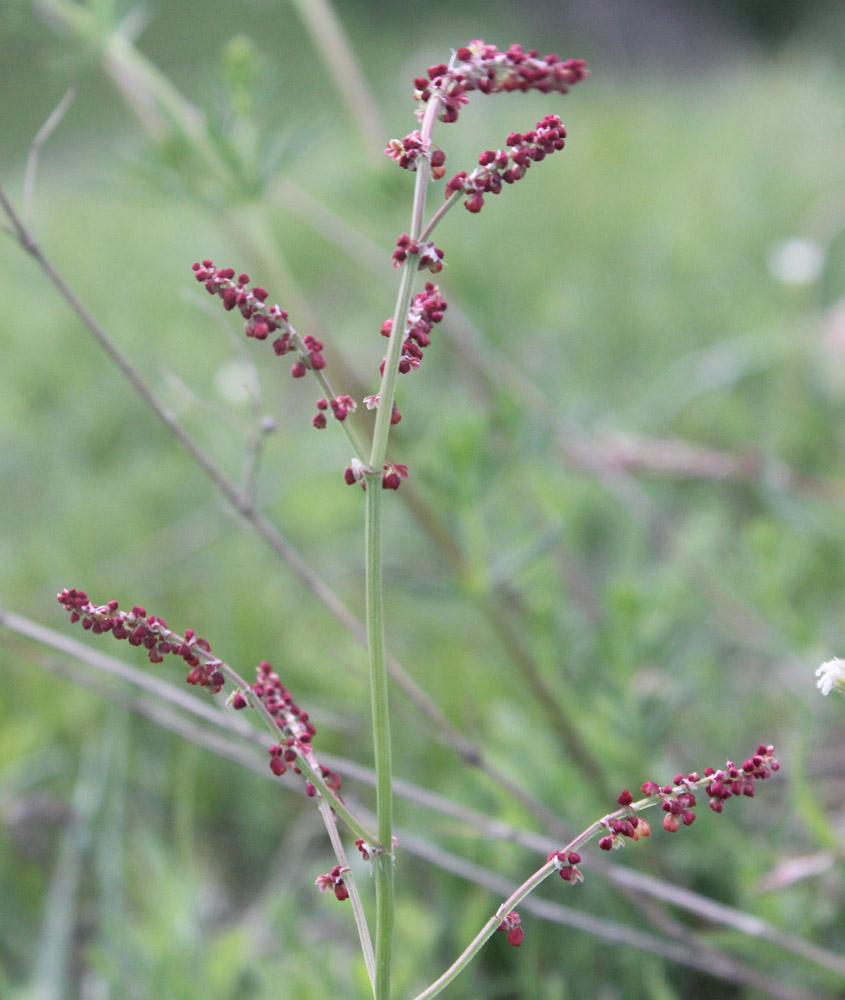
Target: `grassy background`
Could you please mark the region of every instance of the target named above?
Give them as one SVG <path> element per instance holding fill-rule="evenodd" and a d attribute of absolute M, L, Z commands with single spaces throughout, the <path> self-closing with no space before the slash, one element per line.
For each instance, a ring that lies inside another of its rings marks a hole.
<path fill-rule="evenodd" d="M 556 6 L 517 16 L 508 7 L 407 21 L 396 8 L 350 5 L 347 25 L 392 136 L 413 128 L 410 80 L 471 36 L 588 57 L 594 76 L 563 101 L 531 95 L 473 102 L 457 126 L 437 133 L 455 171 L 549 111 L 560 111 L 571 133 L 568 147 L 475 217 L 456 209 L 437 233 L 449 264 L 442 284 L 453 307 L 419 371 L 399 384 L 404 419 L 391 451 L 413 469 L 409 486 L 387 500 L 389 644 L 406 668 L 500 767 L 577 831 L 608 810 L 618 790 L 747 754 L 761 741 L 774 743 L 786 764 L 777 781 L 671 838 L 662 831 L 611 860 L 706 894 L 834 950 L 841 941 L 842 883 L 835 867 L 844 811 L 842 698 L 819 698 L 812 669 L 843 649 L 843 415 L 845 411 L 845 140 L 842 66 L 809 26 L 768 49 L 713 28 L 711 58 L 683 67 L 668 47 L 659 69 L 617 49 L 581 17 L 574 39 Z M 362 147 L 293 9 L 259 4 L 215 8 L 214 18 L 177 3 L 159 11 L 138 43 L 197 104 L 219 110 L 218 58 L 228 38 L 246 29 L 262 56 L 260 117 L 288 142 L 279 171 L 359 233 L 354 254 L 344 254 L 288 201 L 199 203 L 205 177 L 179 171 L 180 150 L 151 151 L 86 47 L 48 31 L 23 4 L 5 10 L 0 169 L 16 199 L 28 141 L 73 76 L 80 94 L 43 156 L 36 210 L 40 241 L 80 296 L 222 468 L 238 478 L 257 415 L 226 396 L 234 358 L 256 366 L 261 414 L 278 420 L 259 469 L 265 512 L 361 614 L 361 497 L 340 478 L 349 450 L 336 427 L 318 435 L 309 425 L 314 388 L 288 379 L 267 349 L 244 343 L 191 277 L 190 262 L 203 256 L 248 271 L 282 303 L 309 303 L 292 322 L 316 333 L 371 393 L 394 290 L 388 251 L 409 217 L 410 178 Z M 359 996 L 364 978 L 347 912 L 313 891 L 313 877 L 331 866 L 317 816 L 290 780 L 277 783 L 214 756 L 46 670 L 43 652 L 3 632 L 0 720 L 0 995 L 18 998 Z M 67 632 L 53 595 L 65 585 L 162 613 L 175 628 L 195 627 L 242 674 L 266 657 L 317 723 L 319 748 L 369 762 L 364 652 L 224 504 L 127 387 L 29 260 L 4 240 L 0 324 L 0 599 L 6 608 Z M 519 953 L 495 939 L 450 997 L 648 998 L 768 996 L 589 935 L 526 918 L 526 941 Z M 451 960 L 499 898 L 405 855 L 399 862 L 397 996 L 411 995 Z M 408 703 L 396 696 L 396 775 L 528 829 L 543 827 L 486 777 L 464 769 Z M 537 856 L 400 801 L 397 822 L 517 883 L 537 866 Z M 620 467 L 619 433 L 744 455 L 745 479 L 688 478 L 675 469 L 631 474 Z M 843 985 L 771 946 L 680 916 L 683 927 L 787 983 L 833 998 Z M 588 851 L 585 885 L 546 894 L 586 913 L 642 927 L 642 908 L 595 875 L 608 858 Z M 811 239 L 824 253 L 819 275 L 798 285 L 779 280 L 770 263 L 781 241 Z M 768 890 L 785 860 L 830 856 L 834 866 Z M 268 223 L 279 245 L 268 256 L 251 244 L 248 211 Z M 369 803 L 369 788 L 347 780 L 349 798 Z M 783 480 L 781 462 L 805 477 Z"/>

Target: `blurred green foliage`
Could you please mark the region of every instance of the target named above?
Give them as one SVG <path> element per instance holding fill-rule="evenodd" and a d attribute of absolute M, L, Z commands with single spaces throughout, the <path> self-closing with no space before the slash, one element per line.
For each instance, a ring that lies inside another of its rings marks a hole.
<path fill-rule="evenodd" d="M 442 287 L 453 307 L 419 371 L 402 381 L 394 459 L 409 463 L 413 477 L 388 505 L 389 646 L 417 680 L 500 767 L 576 832 L 610 809 L 617 790 L 747 754 L 761 741 L 775 743 L 786 765 L 776 781 L 672 838 L 660 831 L 613 859 L 752 913 L 834 950 L 843 920 L 842 882 L 834 867 L 762 893 L 786 859 L 839 851 L 845 803 L 842 703 L 814 691 L 813 668 L 843 648 L 845 445 L 845 140 L 842 67 L 796 35 L 778 52 L 738 49 L 696 74 L 620 70 L 596 53 L 593 77 L 563 101 L 531 95 L 472 102 L 458 124 L 435 133 L 455 171 L 549 111 L 560 111 L 571 133 L 567 149 L 474 217 L 456 209 L 436 234 L 448 262 Z M 373 392 L 395 281 L 389 250 L 409 219 L 411 179 L 363 144 L 292 7 L 255 4 L 248 24 L 233 4 L 200 17 L 180 4 L 154 11 L 137 44 L 208 117 L 216 173 L 171 119 L 151 144 L 100 69 L 97 47 L 54 34 L 20 4 L 7 8 L 0 155 L 3 181 L 18 201 L 27 143 L 73 77 L 80 93 L 43 155 L 35 204 L 39 239 L 70 284 L 204 448 L 237 480 L 260 417 L 274 417 L 259 469 L 259 495 L 268 515 L 361 615 L 361 496 L 341 481 L 348 450 L 336 427 L 318 435 L 309 424 L 315 392 L 258 344 L 247 344 L 192 278 L 190 262 L 207 257 L 250 273 L 366 392 Z M 45 653 L 3 633 L 0 721 L 0 996 L 74 1000 L 90 996 L 200 998 L 363 996 L 366 982 L 347 911 L 313 891 L 313 879 L 331 864 L 317 814 L 292 789 L 201 750 L 46 670 Z M 225 504 L 122 380 L 30 260 L 4 239 L 0 322 L 0 602 L 9 609 L 65 631 L 54 593 L 68 585 L 164 615 L 174 628 L 195 627 L 242 674 L 266 657 L 318 724 L 318 748 L 369 762 L 364 652 Z M 449 997 L 698 998 L 768 995 L 529 916 L 519 953 L 496 935 L 474 968 L 448 990 Z M 355 9 L 347 25 L 392 136 L 412 130 L 411 78 L 478 33 L 592 57 L 541 4 L 521 31 L 510 6 L 484 24 L 471 8 L 432 24 Z M 396 995 L 410 995 L 453 959 L 499 898 L 400 852 Z M 395 696 L 396 775 L 514 824 L 539 829 L 537 821 L 486 777 L 464 768 L 408 702 Z M 538 864 L 536 856 L 400 799 L 397 823 L 518 883 Z M 679 916 L 682 926 L 784 983 L 833 997 L 843 984 L 775 948 Z M 544 893 L 574 909 L 641 926 L 640 906 L 594 875 L 609 860 L 593 849 L 585 855 L 586 884 Z M 689 476 L 666 441 L 740 457 L 737 475 Z M 777 263 L 790 238 L 821 250 L 818 270 L 799 282 Z M 659 442 L 657 469 L 625 469 L 630 443 Z M 255 377 L 259 404 L 237 401 L 241 380 Z M 347 780 L 348 797 L 370 804 L 369 788 Z M 315 216 L 309 197 L 336 217 Z"/>

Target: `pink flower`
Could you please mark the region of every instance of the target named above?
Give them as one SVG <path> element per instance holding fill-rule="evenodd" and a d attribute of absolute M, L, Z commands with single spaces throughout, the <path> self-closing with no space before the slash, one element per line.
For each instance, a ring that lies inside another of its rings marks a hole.
<path fill-rule="evenodd" d="M 326 892 L 331 890 L 340 902 L 348 898 L 349 894 L 348 890 L 343 880 L 343 875 L 351 869 L 336 864 L 328 873 L 318 876 L 315 882 L 320 892 Z"/>
<path fill-rule="evenodd" d="M 433 179 L 438 179 L 442 177 L 445 171 L 444 165 L 446 157 L 442 150 L 436 149 L 432 150 L 431 142 L 424 143 L 419 130 L 415 130 L 402 139 L 390 139 L 384 152 L 402 167 L 411 171 L 416 171 L 420 158 L 428 160 L 431 166 L 431 174 Z"/>

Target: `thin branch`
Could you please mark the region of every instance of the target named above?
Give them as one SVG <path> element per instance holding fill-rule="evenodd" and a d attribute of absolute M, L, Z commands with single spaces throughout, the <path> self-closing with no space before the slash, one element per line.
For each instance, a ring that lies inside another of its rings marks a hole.
<path fill-rule="evenodd" d="M 61 121 L 76 95 L 76 87 L 70 87 L 63 96 L 34 137 L 29 150 L 24 176 L 23 189 L 23 215 L 27 229 L 34 233 L 34 210 L 36 177 L 39 157 L 41 149 L 46 141 Z"/>

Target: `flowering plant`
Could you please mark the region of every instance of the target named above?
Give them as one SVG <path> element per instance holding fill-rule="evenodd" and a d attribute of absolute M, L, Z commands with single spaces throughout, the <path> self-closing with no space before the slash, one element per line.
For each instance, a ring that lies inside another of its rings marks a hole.
<path fill-rule="evenodd" d="M 418 369 L 436 326 L 444 321 L 449 307 L 438 285 L 427 279 L 418 291 L 419 271 L 435 277 L 443 271 L 447 254 L 430 239 L 444 216 L 459 203 L 476 216 L 490 198 L 526 176 L 529 169 L 565 147 L 567 132 L 560 119 L 551 113 L 524 132 L 509 132 L 501 149 L 484 149 L 475 168 L 459 170 L 445 181 L 443 203 L 427 216 L 429 186 L 447 177 L 446 153 L 432 141 L 435 124 L 456 122 L 470 95 L 530 91 L 563 94 L 588 75 L 584 62 L 512 46 L 504 51 L 478 40 L 458 49 L 449 63 L 435 65 L 414 81 L 420 125 L 403 138 L 389 140 L 384 153 L 416 177 L 409 231 L 398 236 L 390 260 L 401 276 L 393 314 L 382 322 L 379 333 L 388 341 L 375 392 L 360 399 L 376 415 L 369 439 L 363 436 L 351 419 L 359 403 L 334 383 L 331 344 L 296 330 L 287 309 L 272 303 L 269 291 L 243 274 L 206 258 L 193 264 L 194 278 L 229 311 L 241 314 L 246 337 L 258 342 L 268 341 L 275 357 L 292 356 L 291 377 L 316 379 L 319 390 L 311 425 L 321 431 L 333 416 L 347 437 L 352 454 L 342 474 L 346 484 L 362 486 L 366 532 L 366 635 L 369 658 L 377 809 L 374 822 L 343 801 L 340 771 L 322 762 L 313 744 L 316 730 L 309 713 L 301 709 L 269 662 L 260 662 L 254 682 L 243 677 L 190 628 L 178 634 L 160 617 L 137 605 L 123 612 L 116 600 L 97 605 L 83 589 L 62 589 L 57 598 L 72 620 L 94 635 L 108 635 L 145 649 L 150 662 L 160 664 L 170 655 L 185 661 L 188 682 L 217 695 L 229 683 L 228 705 L 238 711 L 251 709 L 267 729 L 268 768 L 276 778 L 291 772 L 304 778 L 306 794 L 317 801 L 337 862 L 314 880 L 317 889 L 352 907 L 373 995 L 379 1000 L 390 997 L 395 899 L 395 870 L 403 849 L 392 830 L 393 779 L 382 568 L 383 491 L 397 491 L 413 470 L 387 456 L 390 432 L 402 419 L 396 397 L 398 377 Z M 500 904 L 449 968 L 417 995 L 417 1000 L 435 996 L 463 970 L 497 930 L 515 947 L 523 944 L 526 926 L 518 909 L 542 882 L 555 873 L 571 886 L 584 880 L 581 849 L 592 839 L 606 852 L 651 835 L 643 811 L 658 804 L 664 813 L 663 828 L 671 833 L 694 822 L 696 797 L 703 792 L 716 813 L 734 796 L 753 797 L 757 783 L 780 769 L 772 746 L 762 743 L 745 761 L 677 776 L 669 783 L 645 782 L 639 801 L 627 790 L 619 795 L 613 810 L 548 854 L 544 863 Z M 367 911 L 338 829 L 338 821 L 355 835 L 355 850 L 371 868 L 375 889 L 375 929 L 370 933 Z M 2 202 L 22 244 L 40 253 L 6 200 Z M 226 494 L 259 525 L 263 523 L 242 497 Z"/>

